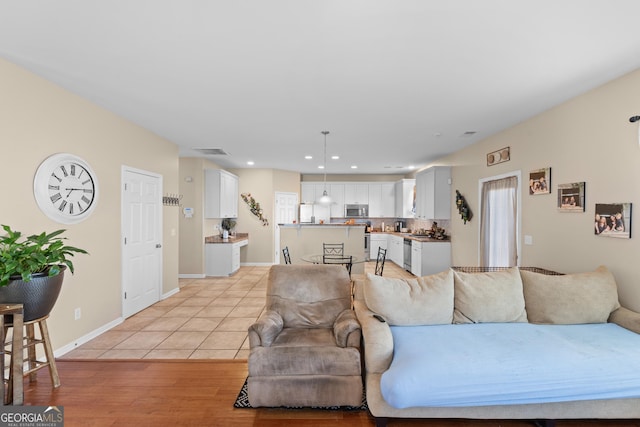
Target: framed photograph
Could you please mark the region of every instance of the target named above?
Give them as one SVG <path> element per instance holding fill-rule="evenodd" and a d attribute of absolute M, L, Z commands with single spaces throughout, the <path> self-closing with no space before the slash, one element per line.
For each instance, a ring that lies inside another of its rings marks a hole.
<path fill-rule="evenodd" d="M 616 203 L 612 204 L 595 204 L 595 228 L 594 233 L 598 236 L 605 237 L 624 238 L 626 239 L 631 238 L 631 221 L 632 203 Z"/>
<path fill-rule="evenodd" d="M 550 194 L 551 192 L 551 169 L 549 166 L 548 168 L 540 169 L 529 172 L 529 195 Z"/>
<path fill-rule="evenodd" d="M 487 166 L 492 166 L 500 163 L 505 162 L 510 160 L 510 147 L 506 147 L 501 149 L 487 154 Z"/>
<path fill-rule="evenodd" d="M 558 195 L 557 206 L 560 212 L 585 212 L 585 182 L 575 182 L 577 183 L 559 184 L 558 187 Z"/>

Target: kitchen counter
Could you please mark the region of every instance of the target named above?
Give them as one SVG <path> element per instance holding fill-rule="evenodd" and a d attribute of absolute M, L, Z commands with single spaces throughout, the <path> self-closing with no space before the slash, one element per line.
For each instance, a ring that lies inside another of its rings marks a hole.
<path fill-rule="evenodd" d="M 350 224 L 342 223 L 327 223 L 323 224 L 307 223 L 296 223 L 294 224 L 277 224 L 281 227 L 293 228 L 306 227 L 359 227 L 363 227 L 367 224 L 359 223 Z"/>
<path fill-rule="evenodd" d="M 430 237 L 420 235 L 416 235 L 411 233 L 392 232 L 371 231 L 371 234 L 382 234 L 393 235 L 402 237 L 406 239 L 413 240 L 421 242 L 451 242 L 451 237 L 446 235 L 445 239 L 438 239 Z"/>
<path fill-rule="evenodd" d="M 205 244 L 231 244 L 243 241 L 248 241 L 248 233 L 238 233 L 234 236 L 230 235 L 228 239 L 223 239 L 220 235 L 213 236 L 209 236 L 205 237 Z"/>

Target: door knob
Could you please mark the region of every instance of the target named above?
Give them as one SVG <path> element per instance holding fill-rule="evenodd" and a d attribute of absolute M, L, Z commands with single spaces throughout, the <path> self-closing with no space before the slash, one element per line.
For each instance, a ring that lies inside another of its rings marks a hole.
<path fill-rule="evenodd" d="M 156 248 L 160 248 L 163 246 L 160 244 L 156 244 L 155 248 L 156 246 Z"/>

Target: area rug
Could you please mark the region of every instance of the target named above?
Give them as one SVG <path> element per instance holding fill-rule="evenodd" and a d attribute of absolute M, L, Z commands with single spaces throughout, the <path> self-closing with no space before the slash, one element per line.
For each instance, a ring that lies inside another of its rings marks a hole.
<path fill-rule="evenodd" d="M 254 408 L 249 404 L 247 385 L 247 380 L 245 379 L 244 383 L 238 395 L 234 404 L 234 408 L 248 409 Z M 363 388 L 363 397 L 362 404 L 356 407 L 352 406 L 343 406 L 321 407 L 310 407 L 311 409 L 334 410 L 344 410 L 351 411 L 368 410 L 366 399 L 365 391 Z M 286 406 L 281 408 L 292 409 L 309 409 L 309 407 L 292 407 Z"/>

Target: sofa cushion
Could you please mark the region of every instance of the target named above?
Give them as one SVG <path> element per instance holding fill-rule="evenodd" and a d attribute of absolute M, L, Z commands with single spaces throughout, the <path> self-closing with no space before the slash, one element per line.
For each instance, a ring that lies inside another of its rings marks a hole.
<path fill-rule="evenodd" d="M 610 314 L 620 307 L 615 279 L 605 266 L 601 266 L 592 272 L 552 276 L 526 271 L 521 271 L 527 310 L 529 321 L 533 323 L 550 324 L 569 324 L 602 323 L 607 322 Z"/>
<path fill-rule="evenodd" d="M 391 325 L 417 325 L 450 324 L 453 318 L 453 301 L 454 297 L 453 274 L 452 269 L 437 274 L 409 279 L 391 278 L 374 275 L 369 273 L 365 282 L 364 291 L 364 299 L 370 310 L 380 315 Z"/>
<path fill-rule="evenodd" d="M 527 322 L 527 313 L 525 309 L 525 304 L 522 281 L 518 269 L 514 267 L 503 271 L 482 273 L 466 273 L 455 271 L 454 276 L 455 292 L 454 323 L 518 322 Z"/>

